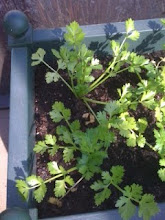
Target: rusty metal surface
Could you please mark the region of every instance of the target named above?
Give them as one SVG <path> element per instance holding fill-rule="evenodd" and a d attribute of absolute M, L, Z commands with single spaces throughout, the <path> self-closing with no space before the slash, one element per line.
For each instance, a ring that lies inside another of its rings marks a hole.
<path fill-rule="evenodd" d="M 130 17 L 134 19 L 141 19 L 158 18 L 165 17 L 165 0 L 101 0 L 0 0 L 0 93 L 10 90 L 9 89 L 4 89 L 9 87 L 9 62 L 7 58 L 5 61 L 6 53 L 6 37 L 3 31 L 2 26 L 2 21 L 4 16 L 6 12 L 13 9 L 17 9 L 23 11 L 28 17 L 34 28 L 51 28 L 63 26 L 74 20 L 78 21 L 81 25 L 102 23 L 106 23 L 119 21 L 123 21 Z M 4 70 L 4 64 L 7 69 Z"/>

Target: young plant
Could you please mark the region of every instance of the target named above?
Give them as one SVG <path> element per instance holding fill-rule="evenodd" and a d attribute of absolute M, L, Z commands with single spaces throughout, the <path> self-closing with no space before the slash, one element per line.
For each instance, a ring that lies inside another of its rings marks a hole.
<path fill-rule="evenodd" d="M 46 183 L 50 182 L 55 181 L 55 185 L 54 192 L 56 197 L 64 197 L 67 193 L 66 189 L 70 186 L 72 188 L 77 184 L 69 174 L 76 170 L 82 175 L 82 179 L 90 180 L 94 175 L 96 173 L 100 173 L 103 161 L 107 156 L 107 150 L 110 145 L 114 140 L 114 136 L 113 132 L 110 132 L 108 128 L 108 124 L 102 126 L 100 125 L 94 128 L 88 129 L 84 133 L 80 129 L 80 124 L 78 120 L 70 122 L 70 118 L 71 114 L 70 110 L 64 107 L 63 103 L 59 102 L 55 102 L 50 113 L 50 116 L 54 123 L 58 123 L 64 120 L 67 126 L 61 125 L 57 126 L 56 132 L 58 136 L 58 139 L 55 135 L 48 134 L 45 136 L 45 140 L 37 142 L 33 150 L 37 153 L 43 154 L 47 151 L 53 157 L 59 150 L 63 150 L 63 159 L 66 164 L 74 160 L 76 161 L 75 166 L 67 170 L 60 166 L 54 161 L 48 162 L 48 170 L 51 176 L 48 180 L 44 180 L 40 177 L 33 175 L 26 178 L 26 180 L 16 180 L 16 186 L 24 198 L 27 199 L 29 190 L 35 189 L 34 194 L 34 198 L 38 201 L 36 202 L 41 202 L 44 197 L 47 190 Z M 74 153 L 77 152 L 79 156 L 75 158 Z M 59 144 L 63 142 L 63 145 Z"/>
<path fill-rule="evenodd" d="M 55 180 L 55 184 L 54 193 L 56 197 L 61 197 L 65 196 L 66 192 L 66 190 L 69 186 L 71 187 L 75 184 L 73 179 L 70 175 L 70 173 L 76 170 L 76 167 L 71 168 L 67 170 L 65 170 L 62 166 L 58 166 L 56 162 L 54 161 L 52 161 L 48 163 L 48 169 L 50 174 L 54 176 L 46 180 L 43 180 L 41 177 L 34 175 L 29 176 L 25 179 L 27 180 L 16 180 L 16 188 L 17 186 L 19 192 L 24 199 L 27 200 L 29 195 L 29 191 L 32 190 L 34 190 L 33 194 L 36 201 L 39 203 L 43 200 L 47 191 L 47 187 L 46 184 L 51 182 Z"/>
<path fill-rule="evenodd" d="M 59 51 L 52 49 L 52 54 L 56 57 L 58 66 L 56 70 L 51 67 L 44 59 L 46 53 L 44 49 L 39 48 L 36 53 L 32 54 L 32 66 L 42 63 L 48 67 L 50 71 L 46 73 L 46 83 L 56 82 L 60 79 L 64 82 L 67 87 L 71 90 L 76 97 L 82 100 L 97 120 L 96 114 L 95 113 L 89 104 L 89 102 L 100 104 L 106 104 L 105 102 L 89 99 L 86 95 L 95 89 L 101 84 L 105 82 L 108 78 L 113 77 L 122 72 L 127 70 L 131 72 L 135 71 L 135 72 L 140 78 L 140 73 L 143 68 L 148 64 L 148 60 L 143 57 L 138 55 L 135 53 L 130 53 L 128 50 L 128 44 L 126 44 L 127 39 L 128 40 L 136 41 L 139 37 L 139 32 L 135 30 L 134 23 L 133 19 L 129 19 L 125 22 L 126 32 L 123 40 L 121 44 L 113 40 L 109 43 L 113 54 L 113 58 L 109 63 L 107 68 L 103 72 L 103 68 L 98 59 L 94 58 L 94 52 L 88 49 L 86 45 L 83 42 L 85 35 L 80 27 L 77 22 L 73 21 L 70 25 L 66 26 L 66 33 L 64 34 L 64 38 L 66 42 L 65 46 L 61 46 Z M 93 74 L 92 75 L 93 70 L 101 70 L 102 72 L 98 78 L 95 78 Z M 60 70 L 67 72 L 69 78 L 69 82 L 60 74 Z M 126 67 L 123 66 L 127 63 Z"/>
<path fill-rule="evenodd" d="M 51 71 L 46 73 L 46 79 L 47 83 L 56 82 L 60 79 L 64 82 L 69 89 L 73 92 L 75 96 L 83 100 L 87 105 L 87 102 L 94 102 L 98 104 L 104 104 L 104 103 L 87 98 L 86 95 L 108 79 L 108 78 L 116 76 L 117 74 L 126 70 L 134 71 L 134 69 L 137 71 L 141 70 L 145 64 L 141 56 L 137 57 L 135 53 L 131 53 L 128 51 L 128 47 L 125 42 L 129 39 L 135 41 L 139 38 L 139 32 L 135 30 L 134 23 L 133 19 L 128 19 L 125 24 L 126 28 L 126 33 L 124 38 L 121 44 L 113 40 L 110 43 L 111 48 L 113 53 L 113 59 L 109 63 L 108 67 L 103 71 L 99 77 L 95 79 L 95 78 L 92 74 L 92 70 L 102 70 L 103 68 L 101 64 L 99 64 L 99 60 L 94 58 L 94 52 L 88 49 L 83 42 L 84 38 L 84 34 L 78 23 L 74 21 L 70 25 L 66 26 L 67 32 L 63 35 L 66 42 L 66 45 L 60 47 L 59 51 L 52 49 L 52 54 L 56 57 L 58 66 L 57 70 L 55 70 L 43 59 L 46 53 L 43 49 L 39 48 L 36 53 L 32 54 L 32 66 L 39 65 L 37 64 L 44 63 Z M 66 70 L 69 77 L 69 83 L 60 75 L 60 70 Z M 131 64 L 130 67 L 122 68 L 125 63 Z"/>
<path fill-rule="evenodd" d="M 52 54 L 56 57 L 58 66 L 57 70 L 55 70 L 47 64 L 44 60 L 44 56 L 46 52 L 43 49 L 39 48 L 36 53 L 32 54 L 32 66 L 38 65 L 39 63 L 43 63 L 49 68 L 51 72 L 46 73 L 46 83 L 57 82 L 60 78 L 64 82 L 69 89 L 73 92 L 76 97 L 81 98 L 85 96 L 89 91 L 89 84 L 96 79 L 92 75 L 92 70 L 101 70 L 102 66 L 99 62 L 99 60 L 94 58 L 94 52 L 88 49 L 86 45 L 83 42 L 85 34 L 83 32 L 78 23 L 74 21 L 70 25 L 66 26 L 66 33 L 64 34 L 64 38 L 66 42 L 66 46 L 61 46 L 59 51 L 52 49 Z M 65 82 L 67 81 L 60 75 L 60 70 L 66 70 L 69 77 L 69 82 Z"/>
<path fill-rule="evenodd" d="M 94 198 L 95 200 L 95 204 L 98 206 L 111 196 L 112 192 L 110 188 L 110 187 L 114 187 L 118 190 L 119 190 L 122 195 L 120 197 L 116 202 L 116 205 L 123 220 L 128 220 L 132 218 L 135 214 L 136 212 L 136 206 L 139 205 L 138 216 L 144 218 L 142 219 L 147 220 L 159 212 L 159 208 L 154 200 L 154 196 L 150 194 L 143 194 L 143 190 L 142 186 L 139 185 L 134 183 L 132 185 L 128 185 L 123 188 L 119 187 L 123 179 L 124 173 L 124 168 L 121 166 L 113 166 L 110 170 L 110 172 L 104 170 L 101 174 L 101 180 L 96 181 L 91 185 L 91 189 L 93 189 L 96 193 Z"/>

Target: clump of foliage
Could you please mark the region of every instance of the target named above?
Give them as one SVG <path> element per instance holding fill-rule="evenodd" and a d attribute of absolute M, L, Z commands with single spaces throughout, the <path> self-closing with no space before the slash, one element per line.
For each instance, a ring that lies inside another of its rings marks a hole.
<path fill-rule="evenodd" d="M 102 180 L 95 181 L 91 186 L 92 189 L 97 192 L 95 195 L 95 204 L 100 205 L 104 200 L 109 198 L 111 194 L 111 190 L 108 188 L 112 185 L 123 194 L 116 203 L 116 207 L 118 207 L 122 218 L 125 219 L 130 219 L 135 213 L 136 207 L 133 203 L 139 204 L 139 216 L 148 219 L 159 211 L 156 203 L 155 203 L 153 195 L 149 194 L 143 194 L 141 186 L 135 183 L 130 186 L 128 185 L 123 189 L 119 186 L 122 181 L 124 174 L 124 168 L 121 166 L 113 166 L 110 171 L 111 172 L 101 170 L 101 166 L 105 158 L 108 157 L 107 150 L 110 145 L 114 140 L 114 133 L 109 130 L 109 122 L 104 119 L 104 123 L 100 123 L 97 127 L 88 129 L 84 133 L 80 129 L 80 124 L 77 120 L 70 123 L 70 118 L 71 114 L 70 110 L 65 108 L 62 102 L 55 102 L 50 113 L 50 117 L 54 122 L 58 123 L 62 120 L 64 120 L 67 126 L 61 125 L 57 126 L 56 133 L 58 137 L 53 135 L 47 134 L 44 141 L 40 141 L 35 145 L 34 150 L 37 153 L 43 154 L 47 151 L 51 156 L 55 155 L 59 150 L 63 150 L 63 160 L 67 163 L 75 159 L 77 163 L 73 167 L 67 170 L 63 167 L 58 165 L 56 161 L 49 162 L 47 168 L 51 176 L 49 179 L 45 180 L 38 176 L 34 175 L 29 176 L 24 180 L 16 180 L 16 184 L 22 196 L 26 199 L 28 198 L 29 190 L 34 189 L 34 197 L 37 202 L 41 202 L 43 199 L 47 191 L 46 183 L 55 181 L 54 193 L 57 198 L 62 198 L 66 195 L 84 178 L 89 181 L 96 173 L 101 173 Z M 83 176 L 75 183 L 70 174 L 75 171 L 77 171 Z M 74 156 L 76 151 L 80 153 L 78 158 Z M 60 145 L 61 141 L 65 144 Z M 98 114 L 99 118 L 101 119 L 99 112 Z"/>
<path fill-rule="evenodd" d="M 122 194 L 116 202 L 116 206 L 119 210 L 122 219 L 127 220 L 134 216 L 136 210 L 136 206 L 139 206 L 138 215 L 145 220 L 149 219 L 159 211 L 153 195 L 144 193 L 142 186 L 134 183 L 121 188 L 124 175 L 124 167 L 119 165 L 113 166 L 108 171 L 104 171 L 100 168 L 104 161 L 108 156 L 108 149 L 118 136 L 122 136 L 125 140 L 127 147 L 138 147 L 142 148 L 149 147 L 159 155 L 160 168 L 158 174 L 161 180 L 165 182 L 165 100 L 164 96 L 165 88 L 165 67 L 161 65 L 165 62 L 165 58 L 161 58 L 159 63 L 151 62 L 143 56 L 136 53 L 128 51 L 127 39 L 135 41 L 139 38 L 139 34 L 135 29 L 133 19 L 126 20 L 126 34 L 122 43 L 112 40 L 110 44 L 113 54 L 113 58 L 106 69 L 100 73 L 99 77 L 95 79 L 92 73 L 93 69 L 102 70 L 102 65 L 100 65 L 98 60 L 94 58 L 94 52 L 88 49 L 83 42 L 84 38 L 84 34 L 77 22 L 72 22 L 66 29 L 67 31 L 64 36 L 67 46 L 62 46 L 59 51 L 52 49 L 52 52 L 57 59 L 58 68 L 55 71 L 44 59 L 46 52 L 40 48 L 32 56 L 32 66 L 44 63 L 51 71 L 46 73 L 46 83 L 57 82 L 60 78 L 77 98 L 81 99 L 86 105 L 94 116 L 98 124 L 96 127 L 86 129 L 86 131 L 82 131 L 79 120 L 71 121 L 71 110 L 66 108 L 62 102 L 55 102 L 50 113 L 50 117 L 54 123 L 58 123 L 55 134 L 47 134 L 44 140 L 37 143 L 34 148 L 35 152 L 41 154 L 47 153 L 53 157 L 58 151 L 62 152 L 63 160 L 66 164 L 73 162 L 72 167 L 67 169 L 59 165 L 55 160 L 48 163 L 47 168 L 51 177 L 45 180 L 35 175 L 31 175 L 24 180 L 17 180 L 16 185 L 22 196 L 27 200 L 30 190 L 34 190 L 34 197 L 37 202 L 42 202 L 47 190 L 46 183 L 55 181 L 54 190 L 55 197 L 62 199 L 65 196 L 84 179 L 90 180 L 96 175 L 100 174 L 101 179 L 94 182 L 91 187 L 95 192 L 94 203 L 98 206 L 111 196 L 112 188 L 116 188 Z M 113 77 L 126 70 L 130 72 L 138 77 L 139 81 L 135 87 L 128 83 L 117 89 L 119 97 L 118 99 L 105 103 L 87 98 L 87 94 L 106 81 L 109 77 Z M 151 144 L 145 136 L 145 132 L 148 126 L 147 118 L 144 117 L 136 119 L 130 112 L 136 111 L 139 105 L 144 107 L 149 110 L 154 112 L 156 124 L 152 134 L 156 140 Z M 88 102 L 105 105 L 103 111 L 98 112 L 94 112 Z M 60 70 L 66 70 L 69 77 L 69 82 L 64 79 L 60 74 Z M 81 178 L 75 182 L 72 175 L 75 171 L 81 174 Z M 145 71 L 145 77 L 142 76 Z"/>
<path fill-rule="evenodd" d="M 104 200 L 109 198 L 112 192 L 111 193 L 110 187 L 112 186 L 116 188 L 121 192 L 122 196 L 116 201 L 116 205 L 115 205 L 119 210 L 120 216 L 121 214 L 122 219 L 126 220 L 131 218 L 135 215 L 136 209 L 136 205 L 139 205 L 138 215 L 144 219 L 149 219 L 159 211 L 159 208 L 158 208 L 156 203 L 155 203 L 153 195 L 149 194 L 143 194 L 143 190 L 141 185 L 135 184 L 125 186 L 123 189 L 120 186 L 121 183 L 124 175 L 124 170 L 122 166 L 114 166 L 110 169 L 110 173 L 109 171 L 102 171 L 101 176 L 102 180 L 99 180 L 95 182 L 91 185 L 91 187 L 96 193 L 94 198 L 95 200 L 96 205 L 100 205 Z"/>
<path fill-rule="evenodd" d="M 52 49 L 52 54 L 56 57 L 58 66 L 57 70 L 55 70 L 43 59 L 46 53 L 44 49 L 40 48 L 32 55 L 32 66 L 39 65 L 37 64 L 44 63 L 51 71 L 46 73 L 46 79 L 47 83 L 56 82 L 60 79 L 64 82 L 69 89 L 73 92 L 75 96 L 86 101 L 91 101 L 85 97 L 87 94 L 93 90 L 110 77 L 114 77 L 119 73 L 123 71 L 122 66 L 127 61 L 130 54 L 127 49 L 128 49 L 125 42 L 128 39 L 135 41 L 139 38 L 139 34 L 134 27 L 134 23 L 132 19 L 128 19 L 126 22 L 126 33 L 124 38 L 121 44 L 113 40 L 111 42 L 111 48 L 113 52 L 114 57 L 105 71 L 103 71 L 99 78 L 95 79 L 95 78 L 92 74 L 92 70 L 102 70 L 103 68 L 98 59 L 94 59 L 94 52 L 88 49 L 86 45 L 83 42 L 84 38 L 84 34 L 78 23 L 74 21 L 70 25 L 66 26 L 67 32 L 63 35 L 66 42 L 66 46 L 61 46 L 59 51 Z M 60 74 L 60 70 L 66 70 L 69 77 L 69 82 L 66 82 L 64 78 Z M 138 61 L 133 63 L 134 68 L 139 66 Z M 129 63 L 131 66 L 132 64 L 130 61 Z"/>

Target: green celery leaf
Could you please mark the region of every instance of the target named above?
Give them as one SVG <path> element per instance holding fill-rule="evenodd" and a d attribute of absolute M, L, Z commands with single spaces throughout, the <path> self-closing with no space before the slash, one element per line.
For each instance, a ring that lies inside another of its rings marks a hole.
<path fill-rule="evenodd" d="M 122 99 L 126 97 L 130 92 L 131 84 L 130 83 L 126 83 L 126 84 L 122 86 L 122 93 L 119 89 L 118 91 L 121 98 Z M 129 96 L 131 96 L 130 94 Z M 119 91 L 120 91 L 120 92 L 119 93 Z"/>
<path fill-rule="evenodd" d="M 125 171 L 124 170 L 123 166 L 118 165 L 116 166 L 112 166 L 112 168 L 110 170 L 111 174 L 112 172 L 112 176 L 111 179 L 112 177 L 112 181 L 115 185 L 119 185 L 122 181 L 124 174 Z"/>
<path fill-rule="evenodd" d="M 164 166 L 165 168 L 165 158 L 163 158 L 159 160 L 159 164 L 160 166 Z"/>
<path fill-rule="evenodd" d="M 74 157 L 74 153 L 73 155 L 74 149 L 73 148 L 65 147 L 64 151 L 63 152 L 63 158 L 65 162 L 65 163 L 70 162 Z"/>
<path fill-rule="evenodd" d="M 18 189 L 18 191 L 24 200 L 27 200 L 28 199 L 29 191 L 28 186 L 26 182 L 22 180 L 16 180 L 16 186 Z"/>
<path fill-rule="evenodd" d="M 137 184 L 131 184 L 133 185 L 124 187 L 124 191 L 123 195 L 129 198 L 132 198 L 136 200 L 140 200 L 142 196 L 143 191 L 142 186 L 141 186 Z"/>
<path fill-rule="evenodd" d="M 113 40 L 111 40 L 111 47 L 113 51 L 115 57 L 116 56 L 119 54 L 120 50 L 120 43 Z"/>
<path fill-rule="evenodd" d="M 155 112 L 155 116 L 157 120 L 157 121 L 162 122 L 163 116 L 162 111 L 161 113 L 161 108 L 160 107 L 156 107 Z"/>
<path fill-rule="evenodd" d="M 62 136 L 64 132 L 69 132 L 68 128 L 66 126 L 60 125 L 58 127 L 57 125 L 56 132 L 59 136 Z"/>
<path fill-rule="evenodd" d="M 52 161 L 48 163 L 48 169 L 51 175 L 54 175 L 62 173 L 60 167 L 59 169 L 58 165 L 56 161 Z"/>
<path fill-rule="evenodd" d="M 60 49 L 60 55 L 62 60 L 66 62 L 64 63 L 68 63 L 69 61 L 70 52 L 66 46 L 61 46 Z"/>
<path fill-rule="evenodd" d="M 71 133 L 69 131 L 65 131 L 59 138 L 59 140 L 63 141 L 67 144 L 73 144 Z"/>
<path fill-rule="evenodd" d="M 128 38 L 134 41 L 138 40 L 140 36 L 140 33 L 138 31 L 134 30 L 131 34 L 128 35 Z"/>
<path fill-rule="evenodd" d="M 101 125 L 102 126 L 103 126 L 106 127 L 104 126 L 108 127 L 109 122 L 108 122 L 106 114 L 106 112 L 103 112 L 101 111 L 97 113 L 97 118 L 99 122 Z"/>
<path fill-rule="evenodd" d="M 37 61 L 33 61 L 31 64 L 31 66 L 35 66 L 41 63 L 41 61 L 39 60 Z"/>
<path fill-rule="evenodd" d="M 137 145 L 142 148 L 145 146 L 146 140 L 144 136 L 140 134 L 137 138 L 136 141 L 137 141 Z"/>
<path fill-rule="evenodd" d="M 111 180 L 111 177 L 108 171 L 103 171 L 101 175 L 102 177 L 103 182 L 106 186 L 106 184 L 110 184 Z"/>
<path fill-rule="evenodd" d="M 107 148 L 111 145 L 110 144 L 114 142 L 115 138 L 115 134 L 109 130 L 109 126 L 107 126 L 106 125 L 106 124 L 103 125 L 99 125 L 96 129 L 98 130 L 98 138 L 104 143 L 102 143 L 105 148 Z M 105 125 L 105 126 L 107 127 L 102 127 Z"/>
<path fill-rule="evenodd" d="M 148 125 L 148 123 L 146 119 L 147 118 L 139 118 L 137 124 L 139 132 L 140 133 L 144 133 Z"/>
<path fill-rule="evenodd" d="M 72 135 L 68 129 L 64 126 L 58 126 L 56 131 L 57 131 L 58 136 L 59 134 L 59 139 L 60 141 L 64 141 L 66 144 L 70 144 L 73 145 L 73 140 Z"/>
<path fill-rule="evenodd" d="M 154 108 L 155 104 L 155 97 L 154 99 L 156 92 L 154 91 L 144 91 L 144 92 L 141 98 L 141 103 L 146 107 L 152 110 Z"/>
<path fill-rule="evenodd" d="M 66 25 L 67 33 L 64 34 L 64 37 L 67 42 L 71 45 L 79 45 L 83 40 L 84 39 L 84 35 L 85 35 L 79 25 L 76 21 L 74 21 L 71 23 L 67 26 Z"/>
<path fill-rule="evenodd" d="M 110 197 L 111 193 L 110 189 L 108 188 L 104 188 L 104 190 L 100 192 L 95 194 L 94 198 L 95 200 L 95 204 L 98 206 L 103 202 Z"/>
<path fill-rule="evenodd" d="M 121 60 L 123 61 L 127 61 L 129 57 L 130 53 L 129 51 L 122 51 L 121 54 Z"/>
<path fill-rule="evenodd" d="M 57 82 L 58 81 L 60 77 L 57 71 L 53 71 L 55 72 L 47 72 L 45 77 L 46 81 L 48 84 L 52 82 Z"/>
<path fill-rule="evenodd" d="M 47 188 L 44 182 L 43 182 L 39 188 L 35 190 L 33 194 L 34 194 L 34 197 L 39 204 L 43 199 L 47 191 Z"/>
<path fill-rule="evenodd" d="M 57 61 L 58 65 L 58 69 L 62 69 L 62 70 L 66 69 L 66 65 L 65 62 L 64 62 L 60 59 Z"/>
<path fill-rule="evenodd" d="M 66 176 L 64 180 L 65 180 L 65 182 L 71 186 L 75 185 L 74 184 L 74 182 L 73 177 L 72 179 L 69 175 L 67 176 Z"/>
<path fill-rule="evenodd" d="M 30 175 L 32 176 L 28 176 L 26 179 L 26 183 L 27 181 L 28 185 L 33 186 L 40 184 L 42 181 L 40 178 L 35 175 Z"/>
<path fill-rule="evenodd" d="M 96 191 L 100 190 L 104 188 L 104 183 L 102 181 L 98 180 L 99 181 L 95 181 L 90 187 L 92 189 L 95 191 Z"/>
<path fill-rule="evenodd" d="M 34 152 L 37 153 L 43 154 L 45 151 L 46 153 L 46 151 L 48 148 L 46 144 L 45 145 L 45 141 L 39 141 L 39 143 L 38 141 L 36 145 L 35 143 L 35 147 L 33 149 Z"/>
<path fill-rule="evenodd" d="M 161 21 L 164 26 L 165 24 L 165 19 L 164 18 L 159 20 Z"/>
<path fill-rule="evenodd" d="M 155 201 L 154 200 L 154 196 L 150 194 L 144 194 L 139 204 L 139 210 L 138 214 L 140 218 L 141 216 L 143 219 L 144 220 L 150 220 L 151 217 L 155 215 L 159 212 L 159 209 Z"/>
<path fill-rule="evenodd" d="M 70 115 L 71 115 L 70 109 L 67 109 L 65 108 L 63 103 L 61 102 L 55 102 L 52 107 L 52 111 L 50 112 L 50 116 L 54 123 L 55 122 L 59 122 L 63 119 L 68 120 L 70 119 Z"/>
<path fill-rule="evenodd" d="M 89 75 L 90 76 L 85 76 L 84 81 L 87 83 L 93 82 L 95 78 L 94 77 Z"/>
<path fill-rule="evenodd" d="M 91 67 L 94 71 L 95 69 L 98 70 L 102 70 L 103 68 L 104 67 L 100 64 L 96 65 L 91 66 Z M 94 77 L 94 79 L 95 79 L 95 78 Z"/>
<path fill-rule="evenodd" d="M 127 146 L 131 147 L 135 147 L 136 145 L 136 135 L 133 131 L 133 133 L 131 133 L 126 141 Z"/>
<path fill-rule="evenodd" d="M 84 178 L 87 180 L 89 180 L 93 177 L 94 173 L 88 170 L 87 170 L 84 175 Z"/>
<path fill-rule="evenodd" d="M 124 137 L 127 137 L 128 138 L 131 132 L 129 130 L 125 130 L 120 128 L 120 130 L 119 134 Z"/>
<path fill-rule="evenodd" d="M 126 30 L 127 35 L 128 34 L 134 30 L 135 29 L 134 26 L 134 21 L 130 18 L 126 20 L 125 24 Z"/>
<path fill-rule="evenodd" d="M 54 49 L 51 49 L 51 50 L 53 54 L 56 58 L 60 59 L 61 57 L 58 51 Z"/>
<path fill-rule="evenodd" d="M 49 155 L 54 156 L 57 152 L 60 146 L 56 145 L 52 146 L 54 147 L 48 149 L 48 151 Z"/>
<path fill-rule="evenodd" d="M 158 175 L 162 182 L 165 182 L 165 168 L 160 168 L 158 171 Z"/>
<path fill-rule="evenodd" d="M 40 48 L 35 52 L 37 53 L 33 53 L 31 59 L 34 61 L 30 64 L 33 66 L 40 64 L 43 60 L 46 53 L 44 49 Z"/>
<path fill-rule="evenodd" d="M 87 84 L 78 84 L 74 87 L 76 92 L 76 93 L 78 97 L 82 97 L 87 94 L 88 94 L 89 90 L 89 88 Z"/>
<path fill-rule="evenodd" d="M 78 169 L 81 174 L 88 180 L 94 175 L 89 169 L 89 158 L 86 154 L 82 154 L 82 156 L 83 157 L 79 158 L 78 163 Z"/>
<path fill-rule="evenodd" d="M 70 125 L 72 132 L 74 132 L 80 129 L 80 122 L 78 120 L 74 120 L 76 121 L 73 121 Z"/>
<path fill-rule="evenodd" d="M 77 62 L 78 61 L 74 60 L 71 62 L 67 63 L 67 69 L 73 73 L 74 73 L 74 69 L 77 63 Z M 75 59 L 76 59 L 76 58 L 75 57 Z"/>
<path fill-rule="evenodd" d="M 136 210 L 136 206 L 132 203 L 130 199 L 123 196 L 121 196 L 118 201 L 117 201 L 115 206 L 118 208 L 119 208 L 119 212 L 123 220 L 128 220 L 134 215 Z"/>
<path fill-rule="evenodd" d="M 164 154 L 165 156 L 165 132 L 164 128 L 160 129 L 159 131 L 155 129 L 154 130 L 154 136 L 156 139 L 156 143 L 155 148 L 159 153 L 160 154 L 163 156 Z"/>
<path fill-rule="evenodd" d="M 128 129 L 133 130 L 134 129 L 135 130 L 139 129 L 137 127 L 136 121 L 134 117 L 126 116 L 126 120 L 128 124 L 128 128 L 127 126 Z"/>
<path fill-rule="evenodd" d="M 56 197 L 63 197 L 66 193 L 66 189 L 65 180 L 64 179 L 62 180 L 56 180 L 55 185 L 54 192 Z"/>
<path fill-rule="evenodd" d="M 145 93 L 144 91 L 142 98 L 141 97 L 141 102 L 145 101 L 150 100 L 153 98 L 154 98 L 155 94 L 155 91 L 146 91 Z"/>
<path fill-rule="evenodd" d="M 117 101 L 113 101 L 109 102 L 108 104 L 106 104 L 104 109 L 109 115 L 111 117 L 116 114 L 118 114 L 121 110 L 120 106 Z"/>
<path fill-rule="evenodd" d="M 86 45 L 84 44 L 82 44 L 80 50 L 80 56 L 83 58 L 86 56 L 88 49 Z"/>
<path fill-rule="evenodd" d="M 51 118 L 53 122 L 60 122 L 63 118 L 63 114 L 62 116 L 61 112 L 54 110 L 53 110 L 48 114 L 50 114 L 50 118 Z"/>
<path fill-rule="evenodd" d="M 45 135 L 45 143 L 49 145 L 53 145 L 51 146 L 55 145 L 57 140 L 56 137 L 50 134 L 46 134 L 48 135 Z"/>

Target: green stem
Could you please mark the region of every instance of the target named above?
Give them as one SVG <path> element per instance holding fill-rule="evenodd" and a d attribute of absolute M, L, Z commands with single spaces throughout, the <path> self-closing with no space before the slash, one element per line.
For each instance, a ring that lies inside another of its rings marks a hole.
<path fill-rule="evenodd" d="M 124 44 L 127 39 L 127 38 L 126 36 L 120 46 L 118 55 L 115 57 L 114 58 L 114 59 L 110 66 L 102 73 L 100 77 L 91 84 L 90 87 L 89 91 L 91 91 L 107 79 L 108 77 L 109 79 L 110 75 L 109 73 L 108 76 L 104 78 L 104 77 L 109 71 L 111 69 L 113 70 L 114 65 L 119 61 L 116 61 L 119 56 L 121 50 L 124 45 Z M 117 71 L 116 75 L 118 73 Z M 101 83 L 100 82 L 101 80 Z"/>
<path fill-rule="evenodd" d="M 72 133 L 72 129 L 70 124 L 68 120 L 66 118 L 65 121 L 66 122 L 68 126 Z"/>
<path fill-rule="evenodd" d="M 99 83 L 91 88 L 90 89 L 89 91 L 91 92 L 93 90 L 105 81 L 111 76 L 111 73 L 109 74 L 99 82 L 97 82 Z M 123 69 L 116 72 L 116 75 L 121 72 L 125 71 L 129 68 L 127 67 Z"/>
<path fill-rule="evenodd" d="M 74 88 L 73 75 L 73 73 L 69 71 L 68 72 L 70 79 L 71 83 L 71 87 Z"/>
<path fill-rule="evenodd" d="M 91 99 L 90 99 L 86 97 L 84 97 L 84 101 L 85 100 L 89 102 L 97 104 L 105 105 L 109 102 L 104 102 Z"/>
<path fill-rule="evenodd" d="M 71 86 L 67 83 L 63 77 L 59 74 L 60 79 L 64 82 L 66 86 L 70 89 L 75 96 L 76 96 Z M 51 71 L 56 72 L 52 67 L 43 60 L 42 59 L 42 63 L 44 63 Z"/>
<path fill-rule="evenodd" d="M 159 68 L 161 63 L 165 61 L 161 60 L 160 60 L 156 66 L 156 70 L 157 69 Z"/>
<path fill-rule="evenodd" d="M 93 115 L 97 121 L 99 124 L 99 122 L 96 115 L 86 100 L 83 98 L 83 100 L 86 105 Z"/>
<path fill-rule="evenodd" d="M 147 142 L 146 141 L 146 145 L 152 149 L 152 150 L 156 152 L 156 150 L 152 145 Z"/>
<path fill-rule="evenodd" d="M 124 45 L 124 44 L 127 39 L 127 38 L 126 36 L 120 46 L 120 50 L 119 48 L 120 51 Z"/>
<path fill-rule="evenodd" d="M 149 147 L 154 151 L 156 152 L 156 149 L 150 144 L 146 141 L 145 144 Z M 138 135 L 134 132 L 136 131 L 134 131 L 131 129 L 129 130 L 133 133 L 135 133 L 136 137 L 138 137 Z"/>
<path fill-rule="evenodd" d="M 139 79 L 143 85 L 144 85 L 144 84 L 141 77 L 139 73 L 136 73 Z"/>
<path fill-rule="evenodd" d="M 97 87 L 97 83 L 108 73 L 111 67 L 110 65 L 101 75 L 99 78 L 98 78 L 90 85 L 89 90 L 90 91 L 94 90 L 91 88 L 96 87 Z"/>
<path fill-rule="evenodd" d="M 63 174 L 58 174 L 60 175 L 57 175 L 43 182 L 46 183 L 51 182 L 52 181 L 63 176 Z M 40 184 L 42 183 L 38 184 L 34 186 L 27 188 L 30 190 L 38 187 L 42 185 Z"/>
<path fill-rule="evenodd" d="M 59 174 L 49 179 L 44 181 L 45 184 L 55 180 L 56 179 L 60 178 L 61 177 L 65 175 L 61 173 L 62 174 Z M 75 167 L 72 168 L 68 170 L 67 169 L 67 173 L 70 173 L 78 169 Z M 27 188 L 30 190 L 38 187 L 42 185 L 41 183 L 39 184 L 38 184 L 34 186 Z"/>
<path fill-rule="evenodd" d="M 120 187 L 112 182 L 110 183 L 121 192 L 123 193 L 121 194 L 124 194 L 124 190 Z M 137 203 L 139 203 L 139 201 L 131 197 L 129 198 Z"/>
<path fill-rule="evenodd" d="M 84 178 L 85 177 L 81 177 L 72 187 L 68 190 L 64 196 L 59 199 L 62 200 L 65 196 L 69 194 L 69 192 L 79 184 Z"/>
<path fill-rule="evenodd" d="M 65 119 L 66 122 L 71 132 L 74 133 L 74 131 L 72 129 L 70 124 L 68 120 Z M 72 139 L 72 144 L 75 150 L 80 150 L 75 144 Z"/>

